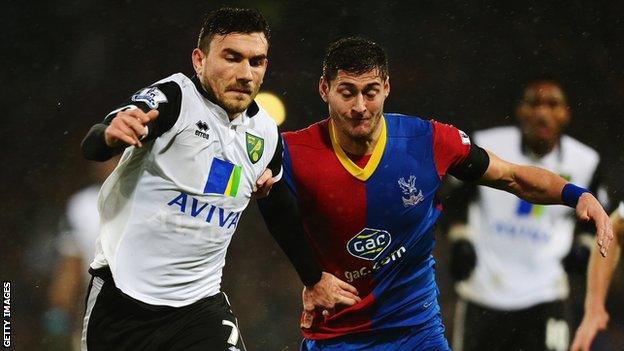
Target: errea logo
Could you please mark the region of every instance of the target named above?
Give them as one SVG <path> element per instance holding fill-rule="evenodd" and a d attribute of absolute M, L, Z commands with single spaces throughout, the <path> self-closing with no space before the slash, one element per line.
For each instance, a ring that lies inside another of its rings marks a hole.
<path fill-rule="evenodd" d="M 391 236 L 388 231 L 368 228 L 365 228 L 347 242 L 347 251 L 352 255 L 359 258 L 367 260 L 376 260 L 381 254 L 391 243 Z"/>
<path fill-rule="evenodd" d="M 207 123 L 203 121 L 199 120 L 195 125 L 196 125 L 198 129 L 195 131 L 195 135 L 199 136 L 206 139 L 209 139 L 209 134 L 206 132 L 210 129 Z"/>

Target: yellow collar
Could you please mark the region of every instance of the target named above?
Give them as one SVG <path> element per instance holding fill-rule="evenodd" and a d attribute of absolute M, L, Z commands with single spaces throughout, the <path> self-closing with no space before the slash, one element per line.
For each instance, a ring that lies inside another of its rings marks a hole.
<path fill-rule="evenodd" d="M 361 168 L 350 159 L 340 145 L 333 126 L 333 122 L 330 118 L 329 127 L 329 132 L 334 152 L 342 165 L 348 172 L 356 178 L 362 181 L 366 181 L 373 174 L 380 162 L 386 145 L 386 126 L 384 117 L 382 116 L 380 121 L 382 130 L 369 160 L 365 167 Z"/>

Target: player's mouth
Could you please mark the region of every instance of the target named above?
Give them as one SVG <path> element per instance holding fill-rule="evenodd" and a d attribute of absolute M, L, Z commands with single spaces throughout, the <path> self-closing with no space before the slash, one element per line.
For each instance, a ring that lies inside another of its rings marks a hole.
<path fill-rule="evenodd" d="M 229 92 L 233 92 L 242 94 L 251 95 L 252 94 L 252 90 L 247 88 L 231 88 L 227 90 Z"/>
<path fill-rule="evenodd" d="M 540 139 L 548 139 L 552 137 L 553 131 L 551 128 L 545 125 L 538 125 L 534 127 L 534 134 Z"/>

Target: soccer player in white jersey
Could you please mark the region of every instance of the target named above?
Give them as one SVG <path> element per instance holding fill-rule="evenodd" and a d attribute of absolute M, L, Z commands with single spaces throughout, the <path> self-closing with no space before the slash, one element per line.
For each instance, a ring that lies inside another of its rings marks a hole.
<path fill-rule="evenodd" d="M 571 351 L 589 351 L 597 332 L 606 329 L 609 320 L 609 316 L 605 307 L 608 289 L 615 269 L 619 261 L 624 240 L 624 202 L 620 202 L 618 209 L 611 216 L 613 230 L 615 238 L 615 244 L 606 259 L 601 258 L 599 253 L 594 250 L 591 254 L 587 271 L 587 289 L 585 301 L 585 310 L 583 319 L 576 333 L 571 347 Z"/>
<path fill-rule="evenodd" d="M 570 293 L 565 266 L 585 266 L 594 239 L 585 237 L 589 247 L 582 248 L 580 237 L 573 243 L 576 222 L 573 210 L 562 206 L 543 206 L 531 204 L 510 194 L 479 186 L 468 209 L 467 223 L 455 223 L 450 230 L 453 243 L 451 259 L 452 274 L 458 282 L 455 289 L 460 297 L 456 308 L 453 346 L 455 350 L 539 350 L 562 351 L 569 347 L 569 332 L 564 303 Z M 541 77 L 527 83 L 516 109 L 519 126 L 499 127 L 474 133 L 473 138 L 476 143 L 513 162 L 545 168 L 578 185 L 596 192 L 599 184 L 599 155 L 595 150 L 562 133 L 570 118 L 570 110 L 563 90 L 559 82 L 549 77 Z"/>
<path fill-rule="evenodd" d="M 266 70 L 269 32 L 266 21 L 259 12 L 245 9 L 222 8 L 208 14 L 201 31 L 197 48 L 192 51 L 192 63 L 197 75 L 190 79 L 179 72 L 137 92 L 92 129 L 83 142 L 83 152 L 88 159 L 103 160 L 124 151 L 119 164 L 101 188 L 99 203 L 101 226 L 94 260 L 90 265 L 93 278 L 89 288 L 82 340 L 84 350 L 244 350 L 235 319 L 225 295 L 219 291 L 227 247 L 252 194 L 266 196 L 272 184 L 280 179 L 282 148 L 276 125 L 263 109 L 252 100 L 258 92 Z M 272 232 L 294 265 L 305 285 L 316 291 L 315 300 L 319 307 L 332 306 L 336 303 L 351 305 L 359 301 L 355 288 L 320 270 L 307 247 L 292 230 L 304 230 L 300 227 L 292 227 L 283 235 Z"/>

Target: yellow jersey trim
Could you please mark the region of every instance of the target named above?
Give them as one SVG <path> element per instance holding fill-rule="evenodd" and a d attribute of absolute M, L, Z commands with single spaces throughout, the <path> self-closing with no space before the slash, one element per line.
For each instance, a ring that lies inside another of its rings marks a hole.
<path fill-rule="evenodd" d="M 382 128 L 379 139 L 376 144 L 369 160 L 365 167 L 361 168 L 350 159 L 340 145 L 333 126 L 333 120 L 330 119 L 329 127 L 330 137 L 334 152 L 342 165 L 348 172 L 356 178 L 362 181 L 365 181 L 370 178 L 380 163 L 385 148 L 387 137 L 385 119 L 382 114 L 381 121 L 381 128 Z"/>

